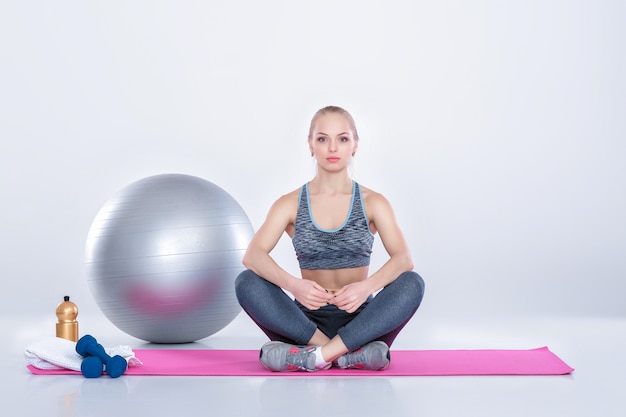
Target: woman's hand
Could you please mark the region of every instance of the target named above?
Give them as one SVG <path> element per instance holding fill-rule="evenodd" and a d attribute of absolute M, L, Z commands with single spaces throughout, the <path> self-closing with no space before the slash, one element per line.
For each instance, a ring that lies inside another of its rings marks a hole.
<path fill-rule="evenodd" d="M 321 307 L 329 304 L 333 294 L 328 293 L 325 289 L 315 282 L 307 279 L 295 279 L 287 290 L 292 293 L 297 301 L 310 310 L 317 310 Z"/>
<path fill-rule="evenodd" d="M 364 303 L 371 294 L 371 290 L 366 279 L 362 281 L 356 282 L 345 286 L 335 293 L 334 297 L 331 299 L 330 303 L 335 304 L 338 308 L 347 312 L 348 313 L 353 313 Z"/>

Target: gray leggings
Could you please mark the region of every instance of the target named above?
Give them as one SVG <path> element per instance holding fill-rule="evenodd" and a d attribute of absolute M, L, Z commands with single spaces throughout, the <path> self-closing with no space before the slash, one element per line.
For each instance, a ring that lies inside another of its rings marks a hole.
<path fill-rule="evenodd" d="M 395 338 L 417 310 L 422 300 L 425 286 L 422 278 L 416 273 L 412 271 L 405 272 L 375 295 L 371 296 L 355 313 L 348 313 L 332 305 L 325 306 L 317 310 L 310 310 L 288 296 L 281 288 L 266 280 L 250 270 L 246 270 L 237 277 L 235 285 L 238 300 L 243 309 L 270 339 L 300 345 L 308 344 L 317 328 L 330 338 L 338 334 L 348 349 L 352 351 L 371 341 L 382 340 L 390 347 Z"/>

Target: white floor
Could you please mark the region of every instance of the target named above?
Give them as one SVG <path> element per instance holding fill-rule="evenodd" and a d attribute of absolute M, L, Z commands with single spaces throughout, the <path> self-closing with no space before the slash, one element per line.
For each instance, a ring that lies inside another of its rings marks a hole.
<path fill-rule="evenodd" d="M 546 346 L 577 370 L 566 376 L 397 377 L 306 378 L 261 377 L 131 377 L 87 379 L 80 376 L 34 376 L 26 370 L 23 354 L 26 345 L 54 334 L 54 318 L 0 319 L 3 337 L 1 371 L 4 381 L 1 392 L 3 408 L 21 416 L 127 416 L 148 417 L 194 415 L 229 416 L 420 416 L 525 416 L 626 416 L 626 318 L 566 318 L 476 319 L 461 321 L 457 319 L 418 320 L 417 315 L 396 340 L 393 349 L 530 348 Z M 266 339 L 242 313 L 225 329 L 196 343 L 175 346 L 181 348 L 220 348 L 257 349 Z M 91 333 L 107 347 L 123 344 L 136 348 L 151 346 L 121 332 L 101 317 L 83 318 L 80 322 L 81 334 Z"/>

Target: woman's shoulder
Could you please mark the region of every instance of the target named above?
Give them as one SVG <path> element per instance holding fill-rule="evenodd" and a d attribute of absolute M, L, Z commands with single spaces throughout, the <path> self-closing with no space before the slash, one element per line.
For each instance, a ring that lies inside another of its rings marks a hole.
<path fill-rule="evenodd" d="M 295 189 L 284 194 L 279 197 L 278 201 L 283 201 L 287 200 L 287 201 L 295 199 L 297 199 L 300 195 L 302 187 L 298 187 L 300 188 Z"/>
<path fill-rule="evenodd" d="M 358 183 L 361 193 L 363 199 L 374 200 L 385 199 L 385 198 L 382 193 L 381 193 L 363 185 L 364 184 Z"/>
<path fill-rule="evenodd" d="M 293 211 L 294 207 L 297 211 L 297 207 L 299 203 L 299 198 L 301 190 L 301 187 L 282 195 L 274 202 L 273 207 L 274 210 L 282 210 Z"/>
<path fill-rule="evenodd" d="M 363 185 L 359 183 L 362 198 L 365 205 L 371 209 L 375 209 L 379 207 L 389 207 L 389 202 L 385 196 L 381 193 Z"/>

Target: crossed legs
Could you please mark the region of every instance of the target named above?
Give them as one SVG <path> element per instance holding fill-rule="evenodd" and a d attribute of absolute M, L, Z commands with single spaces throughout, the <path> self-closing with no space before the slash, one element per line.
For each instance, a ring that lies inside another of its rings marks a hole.
<path fill-rule="evenodd" d="M 379 340 L 384 342 L 390 347 L 394 339 L 418 309 L 424 293 L 424 282 L 418 274 L 412 271 L 403 273 L 394 281 L 365 303 L 356 313 L 348 314 L 331 305 L 314 311 L 307 309 L 293 300 L 279 287 L 262 278 L 252 271 L 246 270 L 236 278 L 236 291 L 239 302 L 244 310 L 251 318 L 272 341 L 279 341 L 297 345 L 308 345 L 321 346 L 321 355 L 326 362 L 330 362 L 347 353 L 355 350 L 372 341 Z"/>

